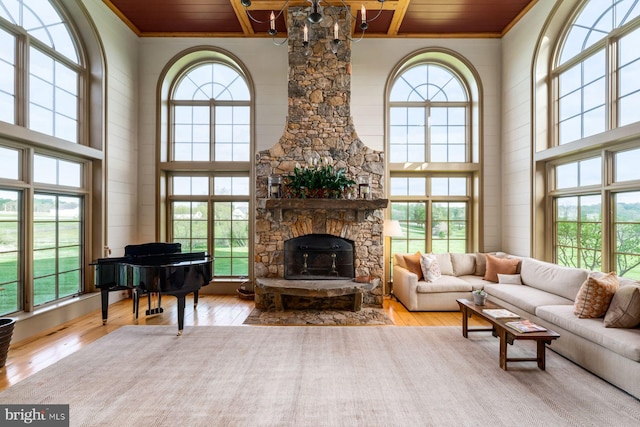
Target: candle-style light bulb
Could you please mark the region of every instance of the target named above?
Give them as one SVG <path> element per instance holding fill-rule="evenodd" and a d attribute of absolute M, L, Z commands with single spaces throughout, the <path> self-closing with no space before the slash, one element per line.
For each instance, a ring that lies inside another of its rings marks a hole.
<path fill-rule="evenodd" d="M 275 30 L 275 15 L 273 11 L 272 10 L 270 17 L 270 26 L 271 30 Z"/>
<path fill-rule="evenodd" d="M 305 24 L 303 31 L 303 40 L 304 42 L 308 42 L 308 27 L 306 23 Z"/>
<path fill-rule="evenodd" d="M 338 22 L 336 22 L 334 26 L 334 39 L 336 39 L 337 41 L 338 37 L 339 29 Z"/>
<path fill-rule="evenodd" d="M 362 22 L 366 22 L 366 9 L 364 4 L 362 4 L 361 10 L 361 14 Z"/>

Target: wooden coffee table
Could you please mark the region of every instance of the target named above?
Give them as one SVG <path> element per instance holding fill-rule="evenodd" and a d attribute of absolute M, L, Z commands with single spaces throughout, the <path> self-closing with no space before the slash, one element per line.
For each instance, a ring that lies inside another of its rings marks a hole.
<path fill-rule="evenodd" d="M 484 306 L 478 306 L 472 301 L 465 299 L 457 299 L 462 315 L 462 333 L 465 338 L 468 338 L 468 332 L 488 331 L 492 331 L 493 335 L 500 339 L 500 366 L 503 370 L 507 370 L 507 362 L 523 362 L 536 361 L 540 370 L 545 370 L 545 354 L 546 344 L 550 345 L 553 340 L 557 339 L 561 336 L 553 331 L 549 330 L 542 332 L 532 332 L 522 333 L 505 325 L 505 322 L 515 320 L 524 320 L 522 319 L 495 319 L 483 313 L 482 309 L 501 309 L 505 308 L 494 303 L 487 301 Z M 509 358 L 507 354 L 507 344 L 513 345 L 515 340 L 528 340 L 535 341 L 537 345 L 537 354 L 535 358 Z M 488 322 L 493 326 L 489 327 L 480 327 L 468 328 L 468 318 L 474 314 Z"/>

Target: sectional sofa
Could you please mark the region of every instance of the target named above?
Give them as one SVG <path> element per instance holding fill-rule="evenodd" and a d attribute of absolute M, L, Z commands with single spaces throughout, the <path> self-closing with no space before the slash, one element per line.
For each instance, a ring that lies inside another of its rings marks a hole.
<path fill-rule="evenodd" d="M 610 319 L 609 315 L 597 318 L 579 318 L 575 313 L 575 300 L 582 286 L 589 277 L 602 278 L 606 274 L 562 266 L 524 257 L 515 257 L 502 253 L 494 254 L 500 258 L 518 260 L 515 274 L 504 275 L 505 282 L 521 284 L 507 284 L 485 279 L 486 272 L 486 254 L 450 254 L 436 254 L 441 276 L 431 282 L 419 278 L 414 267 L 406 264 L 408 254 L 395 254 L 393 272 L 393 295 L 411 311 L 458 311 L 457 298 L 472 299 L 472 290 L 485 289 L 489 299 L 520 315 L 559 333 L 561 337 L 550 348 L 611 383 L 640 399 L 640 326 L 623 328 L 619 327 L 605 327 L 605 318 Z M 619 286 L 614 299 L 620 300 L 617 293 L 634 294 L 635 300 L 627 304 L 634 311 L 639 305 L 640 283 L 619 277 Z M 620 290 L 626 286 L 639 287 L 634 289 Z"/>

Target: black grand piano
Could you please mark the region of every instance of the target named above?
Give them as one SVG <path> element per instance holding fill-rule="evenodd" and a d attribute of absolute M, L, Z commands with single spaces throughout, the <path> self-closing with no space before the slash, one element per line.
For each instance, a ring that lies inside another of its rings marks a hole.
<path fill-rule="evenodd" d="M 153 243 L 125 246 L 125 257 L 101 258 L 91 264 L 95 266 L 95 286 L 101 289 L 101 296 L 103 324 L 106 324 L 108 315 L 108 298 L 109 292 L 129 289 L 133 290 L 134 308 L 137 317 L 140 293 L 159 294 L 157 309 L 152 309 L 150 304 L 146 314 L 162 312 L 160 305 L 160 295 L 166 294 L 176 296 L 178 300 L 178 336 L 182 333 L 184 326 L 184 312 L 186 295 L 194 292 L 194 306 L 198 301 L 198 293 L 201 287 L 209 284 L 212 276 L 213 259 L 205 252 L 181 252 L 181 243 Z"/>

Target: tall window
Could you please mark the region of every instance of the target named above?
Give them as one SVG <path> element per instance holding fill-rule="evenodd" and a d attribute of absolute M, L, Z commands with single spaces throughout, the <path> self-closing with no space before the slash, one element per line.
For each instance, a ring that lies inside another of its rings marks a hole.
<path fill-rule="evenodd" d="M 249 204 L 247 198 L 249 194 L 249 178 L 245 176 L 219 176 L 209 177 L 173 176 L 171 204 L 172 233 L 173 241 L 181 243 L 183 251 L 211 251 L 215 257 L 214 268 L 214 276 L 221 277 L 248 276 L 249 244 Z M 208 190 L 211 186 L 213 191 Z"/>
<path fill-rule="evenodd" d="M 214 255 L 214 279 L 223 280 L 249 276 L 250 244 L 249 232 L 250 216 L 249 204 L 250 192 L 250 161 L 252 157 L 251 130 L 251 94 L 246 75 L 231 58 L 223 58 L 216 53 L 214 59 L 198 61 L 186 69 L 176 73 L 174 89 L 169 93 L 169 119 L 171 130 L 168 139 L 168 161 L 161 164 L 161 168 L 166 169 L 168 208 L 166 230 L 168 240 L 182 243 L 182 251 L 207 251 Z"/>
<path fill-rule="evenodd" d="M 473 201 L 475 197 L 472 182 L 479 173 L 479 165 L 472 160 L 472 129 L 471 90 L 461 71 L 462 66 L 453 58 L 449 58 L 450 62 L 458 64 L 458 68 L 440 61 L 431 61 L 427 52 L 422 61 L 406 61 L 412 65 L 401 66 L 390 83 L 389 96 L 388 152 L 390 176 L 389 195 L 391 202 L 391 219 L 399 220 L 405 236 L 392 238 L 392 252 L 467 252 L 474 246 L 472 230 L 474 222 Z"/>
<path fill-rule="evenodd" d="M 640 121 L 637 104 L 640 100 L 640 85 L 637 78 L 640 68 L 640 1 L 591 0 L 584 2 L 557 45 L 550 82 L 555 101 L 554 128 L 547 148 L 571 143 L 566 150 L 540 150 L 540 164 L 544 163 L 547 172 L 548 194 L 545 205 L 546 223 L 552 225 L 553 235 L 545 234 L 552 242 L 545 250 L 550 250 L 554 261 L 560 264 L 592 270 L 615 271 L 621 276 L 640 279 L 640 176 L 637 171 L 640 158 L 640 135 L 625 126 Z"/>
<path fill-rule="evenodd" d="M 22 279 L 20 262 L 22 258 L 21 232 L 22 226 L 20 213 L 21 209 L 21 192 L 13 190 L 0 190 L 0 315 L 17 311 L 21 308 L 22 292 Z M 4 159 L 1 153 L 0 159 Z M 4 149 L 0 148 L 0 152 Z"/>
<path fill-rule="evenodd" d="M 98 159 L 102 155 L 89 147 L 93 144 L 83 135 L 88 132 L 80 118 L 90 116 L 81 100 L 86 97 L 88 77 L 87 65 L 70 23 L 55 0 L 0 0 L 0 121 L 7 123 L 0 135 L 0 265 L 0 315 L 32 310 L 37 306 L 78 294 L 84 290 L 85 261 L 85 202 L 89 193 L 85 177 L 89 172 L 91 158 Z M 76 154 L 78 145 L 85 145 L 82 158 Z"/>

